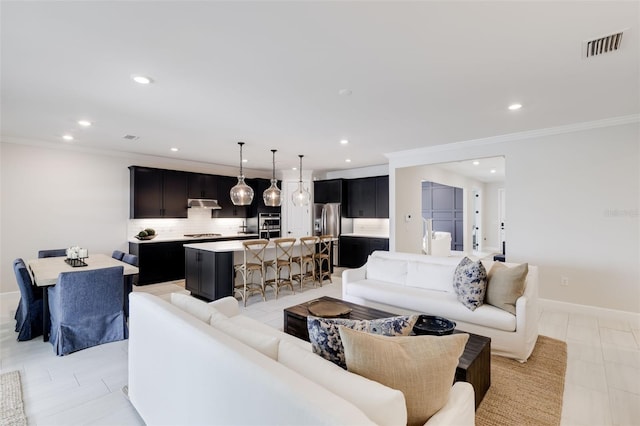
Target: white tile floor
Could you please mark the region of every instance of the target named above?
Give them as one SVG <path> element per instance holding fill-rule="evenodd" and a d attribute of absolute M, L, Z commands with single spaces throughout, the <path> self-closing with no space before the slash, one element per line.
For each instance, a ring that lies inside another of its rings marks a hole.
<path fill-rule="evenodd" d="M 64 357 L 56 357 L 50 344 L 38 338 L 28 342 L 17 342 L 14 330 L 13 312 L 3 312 L 0 321 L 0 371 L 20 370 L 23 382 L 24 402 L 30 425 L 139 425 L 143 423 L 120 389 L 127 383 L 127 341 L 116 342 L 80 351 Z M 562 425 L 640 425 L 640 325 L 563 312 L 542 311 L 540 321 L 540 334 L 567 341 L 568 347 L 568 358 L 562 419 Z M 307 287 L 293 295 L 284 289 L 277 301 L 271 296 L 265 303 L 256 295 L 250 299 L 247 308 L 241 308 L 244 314 L 281 329 L 283 320 L 282 309 L 324 295 L 340 298 L 341 292 L 340 278 L 334 277 L 334 284 L 327 283 L 321 288 Z M 185 291 L 178 282 L 146 286 L 136 289 L 165 297 L 173 291 Z"/>

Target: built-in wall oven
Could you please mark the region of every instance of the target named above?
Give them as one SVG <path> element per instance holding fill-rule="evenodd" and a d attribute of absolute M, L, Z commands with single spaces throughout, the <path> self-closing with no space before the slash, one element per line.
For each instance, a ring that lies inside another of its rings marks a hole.
<path fill-rule="evenodd" d="M 260 213 L 258 219 L 258 224 L 259 238 L 263 239 L 280 238 L 281 234 L 280 213 Z"/>

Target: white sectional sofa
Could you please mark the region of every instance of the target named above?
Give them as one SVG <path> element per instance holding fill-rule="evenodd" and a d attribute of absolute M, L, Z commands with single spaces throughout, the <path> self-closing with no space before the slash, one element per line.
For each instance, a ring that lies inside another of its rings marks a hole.
<path fill-rule="evenodd" d="M 172 303 L 150 294 L 130 293 L 129 377 L 128 393 L 130 400 L 147 425 L 206 425 L 211 424 L 234 425 L 353 425 L 370 424 L 393 425 L 406 424 L 407 416 L 404 396 L 401 392 L 347 371 L 313 353 L 310 344 L 243 315 L 239 314 L 238 302 L 230 297 L 207 304 L 189 296 L 172 294 Z M 469 383 L 458 382 L 453 385 L 447 404 L 427 421 L 427 425 L 473 425 L 475 421 L 473 389 Z"/>
<path fill-rule="evenodd" d="M 516 315 L 493 306 L 485 304 L 472 311 L 459 302 L 453 288 L 453 277 L 455 269 L 462 257 L 442 257 L 396 252 L 375 251 L 370 255 L 367 264 L 357 269 L 344 270 L 342 277 L 342 299 L 395 313 L 421 313 L 440 316 L 455 321 L 459 330 L 490 337 L 492 353 L 525 362 L 533 350 L 538 336 L 538 267 L 529 265 L 524 294 L 516 301 Z M 491 264 L 484 264 L 485 268 L 489 271 Z M 505 266 L 515 266 L 507 262 Z"/>

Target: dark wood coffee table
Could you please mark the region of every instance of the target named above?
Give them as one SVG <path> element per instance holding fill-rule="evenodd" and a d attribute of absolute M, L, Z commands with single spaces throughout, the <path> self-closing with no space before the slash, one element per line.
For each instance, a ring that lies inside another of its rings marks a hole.
<path fill-rule="evenodd" d="M 474 334 L 468 332 L 469 338 L 456 370 L 455 381 L 466 381 L 474 386 L 476 410 L 491 384 L 490 370 L 491 360 L 491 338 Z M 310 314 L 307 308 L 308 304 L 319 300 L 339 302 L 349 306 L 352 310 L 347 318 L 358 320 L 369 320 L 399 315 L 396 314 L 325 296 L 307 302 L 284 309 L 284 332 L 309 342 L 307 323 L 307 318 Z M 453 333 L 465 333 L 455 329 Z"/>

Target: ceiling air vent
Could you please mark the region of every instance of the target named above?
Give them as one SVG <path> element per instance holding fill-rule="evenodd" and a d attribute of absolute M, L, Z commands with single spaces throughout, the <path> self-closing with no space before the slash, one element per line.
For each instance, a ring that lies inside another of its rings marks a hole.
<path fill-rule="evenodd" d="M 123 138 L 131 141 L 135 141 L 139 139 L 139 136 L 132 135 L 128 134 L 127 134 L 123 136 Z"/>
<path fill-rule="evenodd" d="M 583 42 L 583 57 L 587 58 L 618 50 L 622 41 L 623 31 Z"/>

